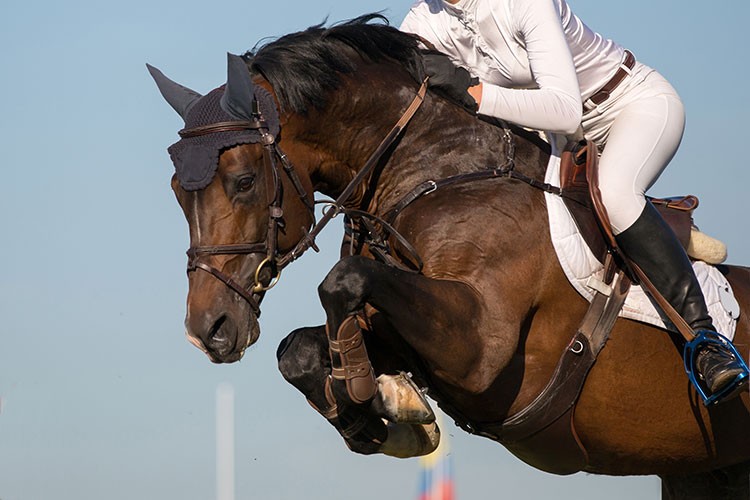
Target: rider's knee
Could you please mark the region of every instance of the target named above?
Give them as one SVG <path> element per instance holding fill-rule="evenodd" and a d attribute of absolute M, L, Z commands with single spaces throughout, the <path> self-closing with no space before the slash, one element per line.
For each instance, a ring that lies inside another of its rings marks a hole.
<path fill-rule="evenodd" d="M 602 202 L 606 209 L 611 224 L 616 235 L 628 228 L 640 215 L 646 202 L 645 196 L 643 192 L 624 189 L 621 183 L 615 179 L 615 181 L 602 181 L 601 178 L 599 186 Z"/>

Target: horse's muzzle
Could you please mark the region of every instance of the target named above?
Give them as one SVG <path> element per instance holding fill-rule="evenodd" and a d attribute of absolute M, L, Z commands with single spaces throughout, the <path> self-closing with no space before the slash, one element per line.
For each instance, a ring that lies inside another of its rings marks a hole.
<path fill-rule="evenodd" d="M 225 312 L 217 315 L 203 314 L 196 314 L 189 309 L 186 321 L 186 333 L 188 340 L 206 354 L 213 363 L 232 363 L 240 360 L 244 354 L 245 350 L 256 341 L 259 336 L 259 327 L 256 316 L 249 314 L 232 314 Z M 238 316 L 244 319 L 237 320 Z"/>

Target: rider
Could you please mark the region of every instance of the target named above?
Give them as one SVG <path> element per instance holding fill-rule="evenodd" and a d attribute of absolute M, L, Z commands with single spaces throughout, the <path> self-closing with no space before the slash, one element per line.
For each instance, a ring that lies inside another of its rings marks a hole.
<path fill-rule="evenodd" d="M 401 30 L 419 35 L 458 65 L 465 67 L 479 80 L 478 84 L 462 71 L 446 70 L 444 58 L 426 56 L 424 65 L 428 75 L 438 77 L 448 92 L 466 94 L 467 88 L 477 112 L 529 128 L 570 135 L 582 125 L 585 136 L 596 144 L 601 152 L 599 167 L 599 186 L 618 245 L 643 271 L 656 288 L 696 332 L 702 330 L 715 331 L 706 303 L 688 257 L 674 234 L 645 196 L 645 192 L 657 179 L 677 150 L 684 130 L 684 108 L 676 91 L 658 72 L 635 60 L 632 53 L 588 28 L 572 11 L 564 0 L 417 0 L 402 23 Z M 723 344 L 705 343 L 697 355 L 696 368 L 713 394 L 733 384 L 746 370 Z"/>

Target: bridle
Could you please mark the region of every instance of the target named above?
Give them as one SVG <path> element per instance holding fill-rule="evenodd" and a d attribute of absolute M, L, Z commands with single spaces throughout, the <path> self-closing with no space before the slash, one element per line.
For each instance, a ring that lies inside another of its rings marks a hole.
<path fill-rule="evenodd" d="M 266 239 L 261 242 L 189 247 L 188 252 L 187 274 L 200 270 L 210 274 L 234 291 L 248 303 L 256 316 L 260 316 L 260 295 L 275 286 L 279 281 L 283 269 L 310 248 L 318 251 L 315 238 L 353 195 L 357 187 L 365 181 L 384 154 L 397 139 L 423 102 L 427 89 L 427 79 L 425 79 L 412 102 L 395 125 L 342 192 L 324 213 L 319 222 L 314 222 L 312 230 L 305 230 L 305 235 L 291 251 L 280 254 L 278 247 L 278 231 L 283 222 L 283 191 L 280 168 L 284 171 L 315 221 L 315 203 L 305 189 L 291 162 L 281 149 L 274 136 L 270 133 L 256 100 L 253 101 L 253 120 L 227 121 L 179 131 L 182 139 L 229 131 L 255 130 L 260 136 L 263 152 L 264 167 L 273 180 L 273 198 L 269 205 L 268 228 Z M 265 257 L 255 270 L 253 283 L 247 288 L 231 276 L 202 261 L 202 257 L 220 255 L 247 255 L 264 253 Z M 262 272 L 268 266 L 272 277 L 267 283 L 263 283 Z"/>

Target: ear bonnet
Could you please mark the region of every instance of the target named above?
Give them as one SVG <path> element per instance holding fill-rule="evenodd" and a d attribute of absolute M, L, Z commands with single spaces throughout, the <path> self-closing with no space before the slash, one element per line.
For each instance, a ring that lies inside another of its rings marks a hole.
<path fill-rule="evenodd" d="M 262 133 L 258 124 L 275 138 L 280 132 L 279 114 L 272 94 L 263 88 L 253 84 L 249 70 L 244 60 L 239 56 L 228 54 L 228 82 L 203 96 L 170 80 L 159 69 L 146 65 L 165 99 L 185 119 L 185 127 L 180 133 L 181 139 L 169 147 L 168 151 L 175 166 L 177 179 L 184 190 L 193 191 L 204 189 L 212 182 L 218 167 L 219 156 L 225 150 L 241 144 L 262 143 Z M 219 124 L 227 126 L 205 133 L 197 133 L 196 129 Z"/>

